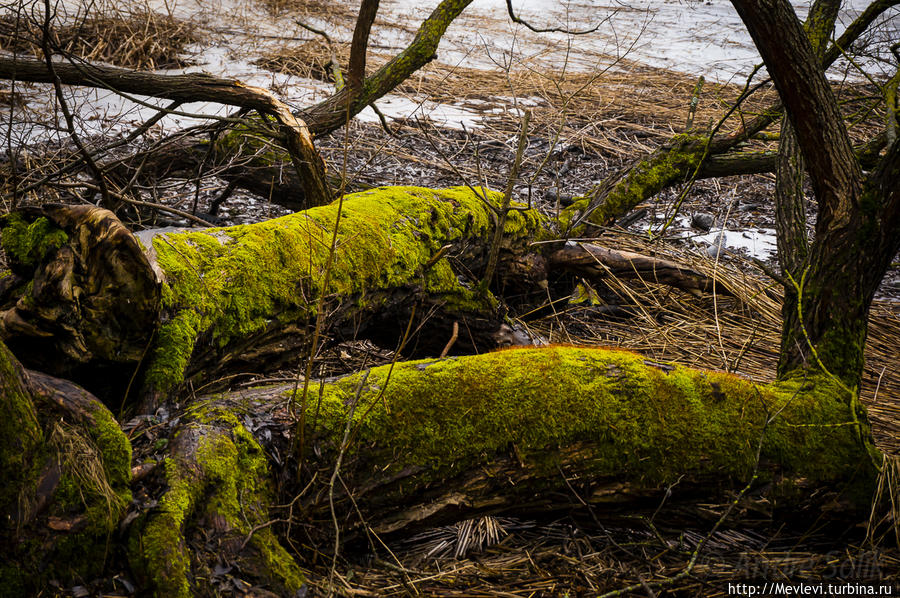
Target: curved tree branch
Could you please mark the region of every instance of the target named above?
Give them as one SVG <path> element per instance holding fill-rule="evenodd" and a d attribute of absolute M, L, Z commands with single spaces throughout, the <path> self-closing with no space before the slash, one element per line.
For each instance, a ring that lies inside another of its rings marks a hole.
<path fill-rule="evenodd" d="M 586 30 L 574 31 L 564 28 L 537 28 L 515 14 L 512 4 L 512 0 L 506 0 L 507 11 L 508 15 L 513 22 L 524 26 L 530 30 L 537 33 L 563 33 L 569 35 L 586 35 L 597 31 L 603 23 L 609 20 L 617 11 L 615 10 L 608 16 L 600 21 L 595 27 Z"/>
<path fill-rule="evenodd" d="M 443 0 L 420 26 L 412 43 L 405 49 L 363 82 L 359 93 L 355 93 L 347 86 L 322 102 L 301 111 L 301 118 L 309 124 L 311 132 L 316 135 L 323 135 L 333 131 L 343 125 L 348 116 L 348 97 L 354 98 L 349 103 L 349 116 L 354 116 L 371 103 L 392 90 L 406 79 L 413 73 L 436 57 L 436 51 L 441 38 L 452 21 L 470 4 L 473 0 Z"/>

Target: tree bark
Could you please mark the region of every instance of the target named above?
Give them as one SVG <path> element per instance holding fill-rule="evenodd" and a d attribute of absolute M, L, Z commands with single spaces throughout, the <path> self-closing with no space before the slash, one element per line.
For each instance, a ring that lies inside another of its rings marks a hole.
<path fill-rule="evenodd" d="M 800 280 L 808 263 L 809 245 L 806 211 L 807 205 L 804 190 L 805 166 L 798 142 L 797 136 L 789 119 L 784 119 L 782 124 L 776 171 L 775 200 L 778 258 L 784 279 Z M 779 361 L 779 371 L 785 371 L 792 366 L 790 348 L 805 343 L 799 318 L 800 309 L 798 288 L 786 284 L 782 309 L 783 329 L 782 349 Z M 826 44 L 833 34 L 840 3 L 833 0 L 819 0 L 811 6 L 804 28 L 811 43 L 820 60 L 824 57 Z"/>
<path fill-rule="evenodd" d="M 107 394 L 102 387 L 108 381 L 113 388 L 122 386 L 132 373 L 129 368 L 138 362 L 146 351 L 150 333 L 156 327 L 161 292 L 151 267 L 134 237 L 109 211 L 91 206 L 67 206 L 51 205 L 3 217 L 2 242 L 13 274 L 0 281 L 0 293 L 4 307 L 0 317 L 0 335 L 30 367 L 78 379 L 94 379 L 94 389 L 100 394 Z"/>
<path fill-rule="evenodd" d="M 900 246 L 900 236 L 887 232 L 898 222 L 900 173 L 897 143 L 890 147 L 875 170 L 865 179 L 851 146 L 837 104 L 815 51 L 789 3 L 782 0 L 732 0 L 763 57 L 796 133 L 817 200 L 818 210 L 814 240 L 809 252 L 808 263 L 798 277 L 788 272 L 790 291 L 797 296 L 796 313 L 785 320 L 779 374 L 783 376 L 795 370 L 810 367 L 826 372 L 843 381 L 850 388 L 858 388 L 862 369 L 869 306 L 879 284 Z"/>
<path fill-rule="evenodd" d="M 565 269 L 587 277 L 600 279 L 610 276 L 625 278 L 637 278 L 644 281 L 666 285 L 681 289 L 695 295 L 714 292 L 722 295 L 733 296 L 733 294 L 722 281 L 717 281 L 688 268 L 670 261 L 625 251 L 621 251 L 588 243 L 567 243 L 565 247 L 554 252 L 549 257 L 549 265 L 551 269 Z"/>
<path fill-rule="evenodd" d="M 810 40 L 789 4 L 781 0 L 733 0 L 734 4 L 770 71 L 771 75 L 797 135 L 820 207 L 819 230 L 826 229 L 836 223 L 847 222 L 857 201 L 862 181 L 862 173 L 856 161 L 838 106 Z"/>
<path fill-rule="evenodd" d="M 362 0 L 360 10 L 354 31 L 351 45 L 347 83 L 356 93 L 360 92 L 366 75 L 365 70 L 369 35 L 376 16 L 380 0 Z"/>
<path fill-rule="evenodd" d="M 329 98 L 315 105 L 301 111 L 300 116 L 304 121 L 309 123 L 314 134 L 319 135 L 326 134 L 339 128 L 375 100 L 388 93 L 418 70 L 436 57 L 436 52 L 441 38 L 449 25 L 473 0 L 443 0 L 420 26 L 413 41 L 409 46 L 374 73 L 363 81 L 360 92 L 348 85 L 339 90 Z"/>
<path fill-rule="evenodd" d="M 4 414 L 0 430 L 0 469 L 4 482 L 0 497 L 0 550 L 4 555 L 0 564 L 1 594 L 5 596 L 36 595 L 47 590 L 50 579 L 90 578 L 102 574 L 110 538 L 117 528 L 131 500 L 131 445 L 108 409 L 87 391 L 69 382 L 25 370 L 4 344 L 0 341 L 0 406 Z"/>

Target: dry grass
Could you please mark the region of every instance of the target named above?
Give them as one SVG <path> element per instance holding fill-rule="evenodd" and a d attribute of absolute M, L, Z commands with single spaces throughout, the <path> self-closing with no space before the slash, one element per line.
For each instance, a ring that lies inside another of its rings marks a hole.
<path fill-rule="evenodd" d="M 792 582 L 848 579 L 853 581 L 888 579 L 900 572 L 900 556 L 869 547 L 846 546 L 838 553 L 815 539 L 779 534 L 766 535 L 750 530 L 726 529 L 711 535 L 691 575 L 674 583 L 668 582 L 686 567 L 691 553 L 708 533 L 695 529 L 665 530 L 668 522 L 660 520 L 654 525 L 635 521 L 631 528 L 582 526 L 573 519 L 545 522 L 490 518 L 506 530 L 501 539 L 466 557 L 456 558 L 453 547 L 459 540 L 459 525 L 434 529 L 396 543 L 393 558 L 373 562 L 371 567 L 351 567 L 336 576 L 337 596 L 451 596 L 528 598 L 558 596 L 595 596 L 629 586 L 640 580 L 667 584 L 668 593 L 656 588 L 660 595 L 691 596 L 727 596 L 727 584 L 738 579 L 784 579 Z M 658 595 L 642 589 L 624 596 L 651 596 Z M 316 588 L 318 596 L 329 593 L 324 584 Z M 452 546 L 437 555 L 434 551 L 436 546 Z M 311 577 L 313 585 L 324 578 Z"/>
<path fill-rule="evenodd" d="M 509 109 L 510 97 L 539 99 L 539 105 L 530 108 L 533 114 L 532 125 L 536 132 L 556 130 L 562 122 L 562 136 L 570 141 L 577 140 L 584 150 L 622 156 L 647 153 L 685 128 L 691 97 L 698 79 L 685 74 L 648 67 L 622 60 L 612 69 L 597 74 L 580 72 L 558 75 L 540 65 L 521 64 L 511 72 L 454 67 L 438 63 L 429 64 L 395 90 L 415 99 L 426 99 L 438 103 L 467 105 L 467 100 L 478 100 L 482 109 L 506 109 L 499 118 L 491 118 L 486 124 L 487 132 L 495 131 L 499 139 L 516 133 L 519 122 L 519 113 Z M 706 130 L 715 125 L 733 105 L 742 90 L 738 85 L 705 83 L 693 127 Z M 773 88 L 764 87 L 748 98 L 720 130 L 727 133 L 778 101 Z M 875 100 L 868 86 L 843 85 L 836 89 L 848 115 L 860 114 Z M 850 133 L 856 142 L 871 138 L 873 129 L 882 126 L 883 118 L 875 111 L 866 114 L 866 118 L 851 119 Z M 753 149 L 776 149 L 772 142 L 756 141 Z M 771 132 L 779 133 L 777 124 Z"/>
<path fill-rule="evenodd" d="M 107 508 L 110 521 L 116 516 L 114 506 L 118 499 L 114 491 L 110 486 L 104 469 L 102 455 L 93 442 L 86 436 L 85 431 L 62 422 L 55 422 L 52 427 L 49 442 L 56 454 L 60 456 L 62 469 L 68 475 L 78 484 L 77 493 L 86 507 L 90 502 L 86 496 L 96 496 L 103 500 Z"/>
<path fill-rule="evenodd" d="M 116 11 L 91 15 L 52 30 L 52 45 L 60 51 L 93 62 L 105 62 L 121 67 L 148 70 L 178 68 L 188 65 L 189 61 L 182 56 L 188 45 L 200 41 L 200 35 L 193 24 L 151 11 Z M 37 57 L 42 56 L 40 27 L 35 23 L 6 15 L 0 18 L 0 50 L 32 54 Z"/>
<path fill-rule="evenodd" d="M 281 18 L 295 18 L 313 26 L 317 22 L 323 22 L 329 25 L 323 28 L 329 32 L 333 39 L 340 39 L 343 30 L 348 40 L 358 16 L 359 2 L 344 2 L 337 0 L 256 0 L 256 2 L 272 15 Z M 401 30 L 410 33 L 415 33 L 415 27 L 390 21 L 378 16 L 374 23 L 375 27 L 382 30 L 387 29 Z"/>
<path fill-rule="evenodd" d="M 323 17 L 347 19 L 354 18 L 358 9 L 357 3 L 336 2 L 332 0 L 256 0 L 261 5 L 272 15 L 282 15 L 286 13 L 301 16 Z"/>
<path fill-rule="evenodd" d="M 265 53 L 253 63 L 270 71 L 329 82 L 333 82 L 333 76 L 331 68 L 332 51 L 324 40 L 317 38 L 306 42 L 281 47 Z M 349 59 L 350 44 L 334 44 L 334 56 L 345 75 Z M 369 51 L 367 55 L 367 73 L 369 74 L 390 60 L 389 56 Z"/>

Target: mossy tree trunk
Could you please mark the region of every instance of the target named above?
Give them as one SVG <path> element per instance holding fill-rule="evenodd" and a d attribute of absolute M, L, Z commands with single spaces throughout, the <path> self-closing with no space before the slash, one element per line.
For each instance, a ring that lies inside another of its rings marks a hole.
<path fill-rule="evenodd" d="M 98 446 L 98 470 L 122 500 L 110 516 L 99 494 L 72 506 L 70 474 L 47 493 L 46 472 L 19 489 L 24 497 L 42 496 L 46 517 L 15 535 L 7 527 L 11 570 L 21 571 L 0 595 L 40 590 L 49 573 L 65 583 L 75 575 L 100 575 L 104 559 L 63 560 L 75 545 L 80 555 L 125 554 L 140 589 L 151 596 L 216 596 L 223 561 L 228 564 L 227 575 L 258 591 L 291 596 L 309 582 L 324 585 L 303 570 L 315 549 L 293 553 L 287 548 L 317 546 L 328 554 L 334 547 L 333 520 L 341 521 L 342 551 L 351 551 L 371 531 L 384 538 L 487 513 L 545 514 L 589 507 L 601 521 L 657 510 L 662 502 L 674 513 L 690 513 L 694 501 L 729 503 L 741 492 L 740 507 L 770 518 L 821 518 L 823 506 L 834 517 L 854 517 L 868 508 L 878 462 L 860 404 L 829 376 L 799 378 L 760 386 L 731 375 L 656 365 L 633 353 L 616 350 L 554 347 L 510 350 L 474 356 L 400 363 L 317 384 L 316 399 L 306 405 L 305 447 L 296 447 L 296 420 L 290 414 L 291 385 L 264 387 L 194 399 L 170 433 L 168 455 L 151 473 L 154 507 L 129 524 L 123 536 L 97 532 L 114 528 L 127 501 L 129 443 L 104 408 L 76 386 L 33 373 L 37 383 L 5 352 L 3 387 L 55 397 L 38 401 L 30 419 L 41 419 L 65 406 L 70 421 L 95 422 L 80 429 Z M 72 564 L 73 570 L 37 573 L 44 564 L 22 544 L 50 536 L 58 547 L 47 553 L 48 562 Z M 21 440 L 24 427 L 4 438 L 4 446 Z M 93 511 L 98 527 L 79 528 Z M 53 532 L 41 531 L 51 515 Z"/>
<path fill-rule="evenodd" d="M 113 537 L 131 499 L 131 445 L 108 409 L 91 394 L 69 382 L 25 370 L 5 345 L 0 341 L 0 408 L 3 414 L 0 430 L 0 473 L 4 482 L 0 495 L 0 596 L 12 598 L 46 591 L 48 580 L 100 575 L 111 560 Z"/>
<path fill-rule="evenodd" d="M 804 187 L 806 176 L 805 167 L 795 131 L 789 119 L 783 119 L 781 126 L 776 174 L 775 194 L 776 226 L 779 263 L 783 277 L 788 280 L 800 281 L 808 264 L 809 244 L 807 225 L 807 205 Z M 782 371 L 792 367 L 790 347 L 805 343 L 799 320 L 799 291 L 791 284 L 785 284 L 784 289 L 784 300 L 782 308 L 783 325 L 782 354 L 780 360 Z M 839 3 L 832 0 L 819 0 L 812 5 L 805 26 L 810 41 L 820 58 L 824 55 L 826 45 L 833 32 L 838 13 Z"/>
<path fill-rule="evenodd" d="M 376 189 L 346 196 L 342 201 L 271 221 L 220 229 L 201 230 L 157 229 L 132 235 L 111 212 L 91 206 L 50 206 L 6 216 L 1 238 L 14 272 L 0 283 L 0 333 L 28 366 L 75 379 L 116 405 L 141 396 L 147 407 L 185 387 L 200 388 L 235 374 L 261 373 L 297 366 L 299 355 L 308 355 L 316 324 L 332 340 L 374 339 L 383 346 L 396 347 L 412 316 L 418 313 L 415 355 L 438 355 L 456 330 L 461 330 L 453 349 L 458 352 L 479 352 L 517 341 L 515 332 L 504 320 L 506 309 L 493 292 L 546 298 L 548 269 L 596 278 L 611 275 L 633 277 L 675 286 L 692 293 L 728 292 L 725 285 L 672 262 L 588 244 L 530 244 L 547 234 L 545 220 L 534 210 L 512 210 L 498 239 L 492 211 L 502 199 L 499 193 L 462 188 L 443 190 L 403 187 Z M 493 245 L 499 240 L 499 273 L 489 291 L 479 286 Z"/>
<path fill-rule="evenodd" d="M 81 381 L 115 404 L 122 403 L 127 390 L 151 403 L 174 394 L 185 384 L 196 388 L 237 372 L 257 372 L 297 366 L 298 355 L 307 351 L 322 300 L 322 329 L 332 336 L 375 337 L 394 347 L 416 305 L 427 327 L 419 347 L 427 354 L 437 354 L 450 337 L 454 320 L 462 330 L 457 349 L 475 351 L 494 348 L 509 331 L 494 295 L 476 288 L 493 238 L 492 204 L 500 202 L 499 193 L 466 189 L 382 188 L 345 197 L 342 201 L 275 220 L 250 225 L 200 231 L 164 229 L 132 235 L 110 212 L 95 207 L 51 207 L 7 216 L 1 237 L 15 274 L 3 280 L 0 333 L 27 364 Z M 498 284 L 518 284 L 530 242 L 543 233 L 542 219 L 535 211 L 516 211 L 508 217 L 502 241 L 502 267 L 513 269 Z M 336 226 L 338 230 L 331 262 L 332 235 Z"/>
<path fill-rule="evenodd" d="M 162 490 L 156 507 L 127 528 L 128 558 L 144 589 L 160 596 L 215 595 L 216 564 L 223 554 L 239 576 L 280 595 L 303 591 L 302 554 L 288 554 L 291 537 L 275 515 L 317 525 L 341 519 L 351 538 L 369 528 L 386 535 L 485 512 L 549 510 L 583 502 L 599 509 L 655 507 L 677 483 L 676 498 L 732 499 L 740 489 L 747 506 L 774 505 L 774 514 L 820 509 L 822 501 L 865 510 L 879 463 L 856 391 L 870 297 L 900 243 L 900 143 L 894 142 L 870 175 L 862 177 L 814 54 L 786 1 L 735 0 L 784 98 L 821 205 L 815 238 L 798 284 L 800 338 L 777 383 L 763 387 L 729 375 L 648 364 L 637 355 L 617 351 L 557 347 L 396 364 L 321 383 L 302 405 L 285 386 L 197 399 L 189 391 L 179 396 L 190 404 L 172 435 L 168 457 L 156 471 Z M 100 366 L 127 371 L 122 380 L 151 395 L 178 394 L 180 383 L 201 384 L 255 360 L 293 359 L 320 312 L 336 324 L 405 311 L 411 301 L 432 300 L 457 318 L 473 314 L 499 324 L 492 296 L 473 291 L 492 236 L 491 210 L 469 189 L 435 190 L 380 189 L 283 219 L 251 226 L 198 232 L 158 231 L 136 241 L 107 211 L 53 208 L 8 218 L 2 236 L 15 273 L 3 280 L 2 334 L 23 354 L 51 368 L 56 356 L 68 356 L 68 374 Z M 48 573 L 33 546 L 49 545 L 52 562 L 70 564 L 78 576 L 100 569 L 130 497 L 130 444 L 107 409 L 81 387 L 25 370 L 0 343 L 0 390 L 11 424 L 1 426 L 0 469 L 15 482 L 2 496 L 4 549 L 13 558 L 4 567 L 5 594 L 39 590 Z M 511 212 L 503 238 L 508 255 L 521 255 L 544 226 L 535 213 Z M 247 423 L 262 417 L 292 438 L 287 460 L 269 461 Z M 300 495 L 288 515 L 275 510 L 277 479 L 286 495 L 295 496 L 313 478 L 318 491 Z M 333 229 L 339 228 L 330 285 L 323 284 Z M 199 539 L 220 541 L 209 551 Z M 300 412 L 303 429 L 290 414 Z"/>
<path fill-rule="evenodd" d="M 798 378 L 771 385 L 756 385 L 735 376 L 648 364 L 637 354 L 614 350 L 556 347 L 507 350 L 484 355 L 409 362 L 376 368 L 318 385 L 306 407 L 303 447 L 296 446 L 296 420 L 290 416 L 291 385 L 263 387 L 196 400 L 161 472 L 165 489 L 157 509 L 132 528 L 130 558 L 147 586 L 163 596 L 211 595 L 210 573 L 219 557 L 234 565 L 231 575 L 279 592 L 302 581 L 301 566 L 310 554 L 288 555 L 282 545 L 315 545 L 330 555 L 335 541 L 334 521 L 340 521 L 341 551 L 350 553 L 374 531 L 382 540 L 487 513 L 543 514 L 588 508 L 602 521 L 655 510 L 665 501 L 669 522 L 679 510 L 697 515 L 693 501 L 728 503 L 744 488 L 739 507 L 773 519 L 821 518 L 823 506 L 834 516 L 855 517 L 867 511 L 877 469 L 863 410 L 852 396 L 827 376 Z M 242 422 L 266 429 L 267 452 L 282 456 L 267 467 L 259 445 Z M 259 479 L 280 479 L 285 509 L 273 509 L 273 495 Z M 211 543 L 222 547 L 217 555 L 200 548 Z M 293 435 L 294 445 L 273 440 Z M 212 530 L 203 521 L 220 521 Z M 250 519 L 241 518 L 240 503 Z"/>

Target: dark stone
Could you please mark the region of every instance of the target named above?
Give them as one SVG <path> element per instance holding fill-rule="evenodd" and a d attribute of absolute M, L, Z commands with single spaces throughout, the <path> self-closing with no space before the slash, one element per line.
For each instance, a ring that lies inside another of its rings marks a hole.
<path fill-rule="evenodd" d="M 705 232 L 710 230 L 714 223 L 714 218 L 711 214 L 705 213 L 694 213 L 691 219 L 691 226 Z"/>

